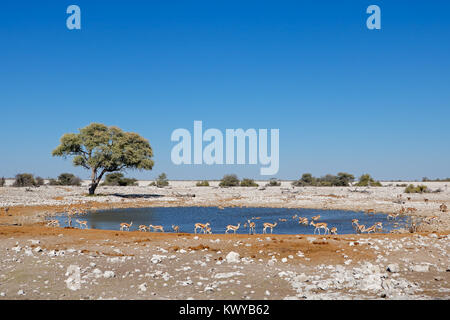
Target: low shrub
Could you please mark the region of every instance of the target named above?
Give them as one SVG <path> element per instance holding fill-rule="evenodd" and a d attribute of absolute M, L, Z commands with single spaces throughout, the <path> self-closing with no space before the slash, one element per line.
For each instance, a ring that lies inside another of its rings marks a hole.
<path fill-rule="evenodd" d="M 324 176 L 319 178 L 314 177 L 309 173 L 304 173 L 300 179 L 293 182 L 292 183 L 293 186 L 301 187 L 304 186 L 349 186 L 350 182 L 354 181 L 354 176 L 351 174 L 343 172 L 338 172 L 337 176 L 330 174 Z"/>
<path fill-rule="evenodd" d="M 415 185 L 411 184 L 407 186 L 404 191 L 406 193 L 424 193 L 429 192 L 427 186 L 423 185 L 413 186 Z"/>
<path fill-rule="evenodd" d="M 272 187 L 281 186 L 281 182 L 277 179 L 276 178 L 272 178 L 266 185 L 268 187 Z"/>
<path fill-rule="evenodd" d="M 15 180 L 13 184 L 14 187 L 27 187 L 36 186 L 36 182 L 33 175 L 28 173 L 21 173 L 23 174 L 18 174 L 15 176 Z"/>
<path fill-rule="evenodd" d="M 207 187 L 209 186 L 209 182 L 205 180 L 201 181 L 198 181 L 196 184 L 197 187 Z"/>
<path fill-rule="evenodd" d="M 41 186 L 45 184 L 45 182 L 43 178 L 38 176 L 38 177 L 35 178 L 35 186 Z"/>
<path fill-rule="evenodd" d="M 233 174 L 228 174 L 230 175 L 225 175 L 222 179 L 219 184 L 220 187 L 230 187 L 239 186 L 240 182 L 237 176 Z"/>
<path fill-rule="evenodd" d="M 240 186 L 243 187 L 258 187 L 258 184 L 253 181 L 255 180 L 251 179 L 245 178 L 240 182 Z"/>
<path fill-rule="evenodd" d="M 112 173 L 108 174 L 105 176 L 105 180 L 102 185 L 107 186 L 137 186 L 137 179 L 131 178 L 125 178 L 123 174 L 119 172 L 115 172 L 117 173 Z"/>
<path fill-rule="evenodd" d="M 381 187 L 382 185 L 379 181 L 375 181 L 369 174 L 363 174 L 359 179 L 358 183 L 354 184 L 357 186 L 370 186 Z"/>
<path fill-rule="evenodd" d="M 6 182 L 6 181 L 4 177 L 3 177 L 1 178 L 0 179 L 0 187 L 4 187 Z"/>
<path fill-rule="evenodd" d="M 69 173 L 63 173 L 59 175 L 57 179 L 50 179 L 48 183 L 49 185 L 60 186 L 81 186 L 82 180 L 78 177 L 73 174 Z"/>
<path fill-rule="evenodd" d="M 163 173 L 159 175 L 155 182 L 155 185 L 160 188 L 163 187 L 168 186 L 169 184 L 169 182 L 165 173 Z"/>

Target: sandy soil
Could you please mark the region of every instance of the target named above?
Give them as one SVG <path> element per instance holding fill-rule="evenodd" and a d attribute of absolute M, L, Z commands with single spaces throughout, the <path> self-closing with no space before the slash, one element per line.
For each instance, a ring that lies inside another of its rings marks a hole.
<path fill-rule="evenodd" d="M 446 203 L 450 208 L 450 192 L 445 183 L 427 183 L 432 190 L 441 189 L 442 192 L 410 195 L 402 194 L 404 187 L 388 186 L 377 188 L 292 188 L 286 181 L 281 187 L 253 188 L 240 188 L 194 187 L 195 182 L 171 182 L 171 187 L 161 189 L 153 187 L 100 187 L 97 192 L 102 196 L 87 197 L 85 187 L 0 188 L 0 207 L 9 207 L 8 212 L 0 211 L 0 299 L 398 299 L 450 299 L 449 219 L 450 213 L 439 212 L 439 204 Z M 421 222 L 417 233 L 322 236 L 300 235 L 205 235 L 69 229 L 46 227 L 43 221 L 45 217 L 64 210 L 68 205 L 95 208 L 161 206 L 254 206 L 356 210 L 373 209 L 378 212 L 396 212 L 402 207 L 413 207 L 418 210 L 412 213 L 420 224 L 421 217 L 438 216 L 432 223 Z M 76 282 L 79 273 L 81 287 L 71 290 Z"/>

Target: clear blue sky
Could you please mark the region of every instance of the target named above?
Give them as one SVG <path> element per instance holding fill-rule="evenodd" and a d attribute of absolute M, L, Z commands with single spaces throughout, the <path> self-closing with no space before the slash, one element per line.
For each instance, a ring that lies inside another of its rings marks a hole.
<path fill-rule="evenodd" d="M 192 130 L 193 120 L 202 120 L 205 128 L 280 128 L 280 168 L 277 178 L 294 179 L 306 171 L 316 175 L 346 171 L 358 175 L 368 172 L 378 179 L 414 179 L 450 176 L 450 1 L 199 1 L 6 1 L 0 5 L 0 176 L 11 177 L 20 172 L 29 172 L 45 177 L 53 177 L 62 172 L 73 172 L 87 179 L 88 172 L 73 167 L 70 160 L 51 157 L 51 152 L 58 144 L 60 136 L 67 132 L 74 132 L 92 122 L 100 122 L 136 132 L 149 139 L 155 154 L 155 168 L 149 172 L 129 171 L 128 175 L 149 180 L 164 171 L 172 179 L 219 179 L 224 173 L 236 173 L 241 177 L 259 178 L 259 165 L 229 166 L 174 166 L 170 159 L 172 131 L 178 127 Z M 74 3 L 81 7 L 82 30 L 71 31 L 66 28 L 66 7 Z M 366 29 L 366 7 L 375 3 L 381 7 L 382 30 Z"/>

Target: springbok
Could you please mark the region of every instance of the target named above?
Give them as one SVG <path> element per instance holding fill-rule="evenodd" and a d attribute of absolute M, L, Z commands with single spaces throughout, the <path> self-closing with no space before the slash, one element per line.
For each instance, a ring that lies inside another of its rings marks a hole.
<path fill-rule="evenodd" d="M 129 223 L 124 223 L 124 222 L 120 224 L 120 230 L 123 231 L 124 229 L 128 229 L 126 230 L 129 231 L 129 229 L 132 225 L 133 222 L 132 221 L 128 224 Z"/>
<path fill-rule="evenodd" d="M 267 233 L 266 232 L 266 229 L 269 228 L 271 229 L 271 233 L 273 233 L 273 228 L 277 226 L 277 223 L 264 223 L 263 226 L 263 234 Z"/>
<path fill-rule="evenodd" d="M 314 221 L 311 221 L 310 225 L 314 226 L 315 227 L 314 234 L 315 234 L 318 229 L 319 232 L 319 236 L 320 234 L 320 229 L 324 229 L 324 234 L 329 233 L 329 229 L 328 228 L 327 223 L 314 223 Z"/>
<path fill-rule="evenodd" d="M 212 234 L 211 227 L 207 226 L 206 226 L 204 230 L 205 235 L 207 233 Z"/>
<path fill-rule="evenodd" d="M 82 228 L 83 225 L 85 229 L 86 227 L 87 229 L 87 221 L 81 221 L 77 219 L 76 220 L 76 221 L 79 225 L 81 230 Z"/>
<path fill-rule="evenodd" d="M 439 208 L 441 212 L 445 212 L 443 213 L 447 212 L 448 208 L 447 207 L 444 203 L 442 203 Z"/>
<path fill-rule="evenodd" d="M 320 215 L 317 215 L 310 218 L 314 221 L 318 221 L 316 220 L 320 219 Z"/>
<path fill-rule="evenodd" d="M 47 226 L 57 227 L 61 226 L 59 224 L 59 221 L 57 220 L 50 220 L 49 222 L 48 220 Z"/>
<path fill-rule="evenodd" d="M 226 226 L 226 230 L 225 233 L 228 233 L 229 230 L 233 230 L 235 234 L 236 232 L 239 228 L 240 227 L 240 223 L 239 222 L 237 226 L 229 225 Z"/>
<path fill-rule="evenodd" d="M 299 224 L 308 225 L 308 219 L 305 217 L 300 217 L 299 220 Z"/>
<path fill-rule="evenodd" d="M 377 227 L 376 225 L 372 225 L 372 226 L 366 229 L 365 226 L 362 231 L 361 229 L 361 233 L 364 232 L 370 233 L 371 232 L 375 232 Z"/>
<path fill-rule="evenodd" d="M 154 231 L 158 231 L 158 230 L 162 232 L 164 232 L 163 226 L 159 225 L 157 225 L 155 226 L 150 224 L 149 227 L 150 228 L 154 229 L 152 230 Z"/>
<path fill-rule="evenodd" d="M 396 214 L 394 213 L 390 213 L 389 215 L 388 213 L 387 220 L 393 219 L 391 220 L 396 220 L 396 218 L 397 218 L 399 214 L 398 213 Z"/>
<path fill-rule="evenodd" d="M 375 229 L 381 231 L 382 231 L 383 227 L 382 222 L 376 222 L 375 225 Z"/>
<path fill-rule="evenodd" d="M 177 225 L 172 225 L 172 228 L 174 232 L 178 233 L 179 231 L 179 226 Z"/>
<path fill-rule="evenodd" d="M 336 227 L 332 227 L 330 230 L 330 234 L 334 234 L 337 235 L 337 228 Z"/>
<path fill-rule="evenodd" d="M 139 225 L 139 231 L 147 232 L 146 231 L 150 228 L 145 225 Z"/>
<path fill-rule="evenodd" d="M 255 223 L 249 220 L 248 219 L 249 233 L 250 234 L 255 234 Z"/>
<path fill-rule="evenodd" d="M 356 232 L 357 228 L 359 221 L 358 219 L 352 219 L 352 226 L 355 230 Z"/>
<path fill-rule="evenodd" d="M 195 231 L 194 229 L 195 234 L 197 233 L 197 229 L 199 228 L 204 231 L 202 232 L 205 233 L 205 228 L 209 226 L 210 224 L 209 222 L 205 224 L 197 223 L 195 225 Z"/>
<path fill-rule="evenodd" d="M 359 225 L 359 221 L 357 219 L 353 219 L 352 222 L 352 224 L 354 224 L 355 231 L 356 233 L 360 233 L 364 231 L 362 230 L 365 230 L 365 225 Z"/>

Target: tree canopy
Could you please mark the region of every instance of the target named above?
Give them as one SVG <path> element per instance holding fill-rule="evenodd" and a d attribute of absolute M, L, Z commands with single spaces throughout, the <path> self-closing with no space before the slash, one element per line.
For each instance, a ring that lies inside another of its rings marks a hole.
<path fill-rule="evenodd" d="M 52 153 L 53 156 L 60 156 L 64 157 L 73 156 L 73 164 L 91 170 L 91 184 L 89 190 L 89 194 L 94 194 L 95 190 L 105 173 L 120 171 L 126 169 L 151 170 L 154 164 L 152 159 L 153 155 L 152 149 L 148 141 L 136 133 L 126 132 L 115 126 L 108 126 L 98 123 L 93 123 L 79 130 L 79 133 L 68 133 L 63 135 L 60 140 L 60 144 Z"/>

